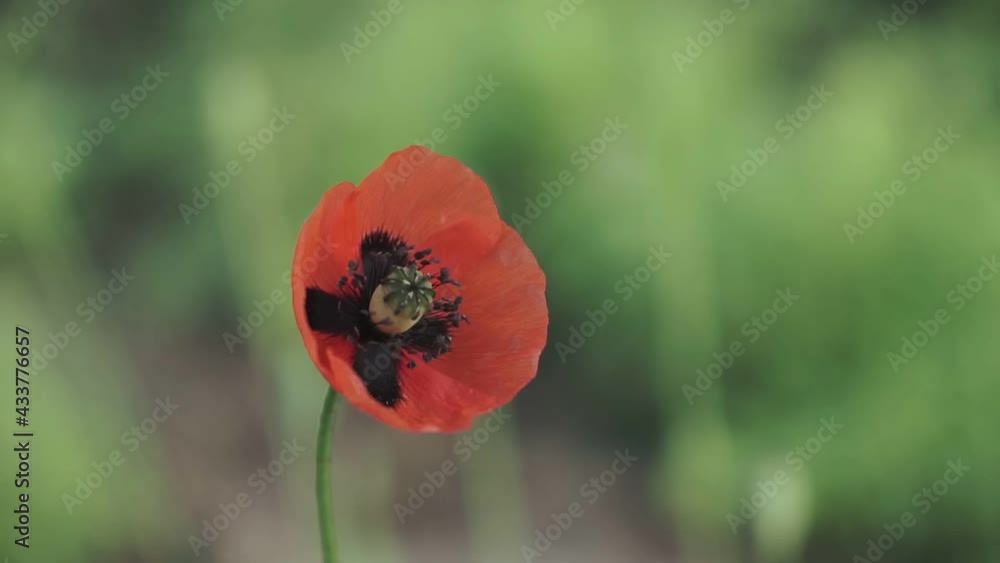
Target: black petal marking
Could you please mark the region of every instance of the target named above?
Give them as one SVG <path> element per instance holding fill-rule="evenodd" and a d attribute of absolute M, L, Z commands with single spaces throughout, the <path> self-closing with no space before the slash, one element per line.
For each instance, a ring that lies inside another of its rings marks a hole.
<path fill-rule="evenodd" d="M 353 366 L 355 371 L 362 379 L 369 393 L 375 400 L 388 407 L 393 408 L 398 404 L 402 397 L 398 373 L 398 369 L 400 361 L 400 352 L 398 347 L 392 343 L 373 343 L 358 349 L 354 359 Z"/>
<path fill-rule="evenodd" d="M 452 343 L 452 332 L 469 319 L 459 312 L 463 297 L 441 298 L 440 288 L 446 285 L 461 287 L 458 281 L 451 278 L 447 267 L 430 277 L 438 296 L 429 312 L 409 330 L 401 334 L 389 335 L 379 331 L 369 319 L 368 306 L 374 291 L 393 268 L 411 266 L 423 268 L 440 262 L 431 255 L 432 249 L 415 251 L 403 239 L 379 228 L 365 236 L 360 245 L 360 262 L 348 262 L 348 275 L 342 277 L 337 285 L 337 293 L 331 293 L 315 287 L 306 289 L 305 309 L 309 326 L 315 332 L 342 337 L 355 344 L 356 350 L 352 365 L 373 399 L 392 409 L 405 399 L 399 375 L 400 368 L 415 369 L 417 359 L 429 362 L 449 351 Z"/>
<path fill-rule="evenodd" d="M 359 321 L 360 312 L 354 300 L 329 293 L 317 288 L 307 288 L 306 293 L 305 305 L 308 323 L 311 329 L 318 332 L 347 336 L 352 334 Z"/>

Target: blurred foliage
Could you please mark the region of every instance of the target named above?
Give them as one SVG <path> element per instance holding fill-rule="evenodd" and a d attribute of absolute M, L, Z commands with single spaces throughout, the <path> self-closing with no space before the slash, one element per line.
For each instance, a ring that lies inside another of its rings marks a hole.
<path fill-rule="evenodd" d="M 574 180 L 521 231 L 548 275 L 551 331 L 538 379 L 517 399 L 518 427 L 500 450 L 525 458 L 479 464 L 464 494 L 485 500 L 468 529 L 481 560 L 516 561 L 517 545 L 505 549 L 492 530 L 519 543 L 563 504 L 537 505 L 519 491 L 553 487 L 574 493 L 578 478 L 533 472 L 539 443 L 601 461 L 628 446 L 644 460 L 628 508 L 610 515 L 670 561 L 846 561 L 859 554 L 958 458 L 973 469 L 892 548 L 887 560 L 979 562 L 998 559 L 997 408 L 999 281 L 990 282 L 960 311 L 947 297 L 1000 248 L 1000 104 L 993 2 L 927 3 L 885 39 L 877 23 L 893 14 L 892 2 L 767 3 L 585 2 L 553 29 L 545 14 L 558 2 L 403 2 L 401 11 L 348 63 L 343 48 L 385 3 L 243 3 L 219 16 L 212 2 L 68 3 L 20 49 L 3 53 L 0 153 L 6 183 L 0 217 L 4 319 L 34 329 L 39 347 L 71 321 L 82 326 L 78 335 L 32 380 L 35 483 L 31 556 L 11 550 L 9 455 L 3 457 L 1 554 L 18 561 L 194 561 L 187 538 L 293 435 L 310 441 L 323 384 L 302 349 L 291 311 L 282 307 L 231 354 L 220 337 L 283 284 L 298 228 L 326 188 L 340 181 L 359 181 L 392 151 L 444 132 L 434 150 L 461 159 L 492 186 L 503 216 L 512 222 L 565 169 Z M 405 561 L 406 546 L 392 544 L 394 490 L 391 445 L 348 437 L 340 451 L 364 451 L 340 470 L 345 507 L 345 560 Z M 279 551 L 259 551 L 222 541 L 201 560 L 312 560 L 313 529 L 296 524 L 311 518 L 310 465 L 293 465 L 287 502 L 255 512 L 248 527 Z M 67 514 L 62 495 L 121 443 L 120 434 L 152 413 L 155 399 L 169 394 L 189 413 L 154 435 L 74 514 Z M 830 416 L 845 426 L 735 535 L 725 518 L 779 469 L 789 470 L 786 453 L 806 443 Z M 952 319 L 896 373 L 887 359 L 940 308 Z M 770 136 L 780 147 L 736 192 L 723 199 L 717 186 Z M 58 179 L 51 165 L 108 117 L 116 126 L 78 166 Z M 737 340 L 747 349 L 692 405 L 682 390 Z M 909 189 L 851 243 L 843 228 L 900 178 Z M 90 323 L 77 309 L 123 268 L 137 279 Z M 802 297 L 752 344 L 742 329 L 787 287 Z M 620 309 L 564 362 L 556 349 L 610 298 Z M 948 126 L 961 137 L 914 182 L 903 167 Z M 661 245 L 674 256 L 625 302 L 617 285 Z M 181 209 L 232 159 L 242 170 L 204 209 L 185 218 Z M 617 116 L 629 127 L 584 171 L 573 155 Z M 822 84 L 835 94 L 786 140 L 775 128 Z M 725 8 L 736 18 L 681 71 L 674 59 Z M 159 64 L 168 74 L 123 120 L 113 104 Z M 297 116 L 249 161 L 243 142 L 268 124 L 276 107 Z M 453 110 L 490 75 L 501 85 L 456 127 Z M 17 33 L 39 6 L 25 1 L 4 6 L 0 29 Z M 0 387 L 5 429 L 14 390 Z M 381 434 L 408 446 L 448 444 Z M 265 513 L 287 521 L 279 533 L 266 526 Z M 580 529 L 566 542 L 594 542 Z"/>

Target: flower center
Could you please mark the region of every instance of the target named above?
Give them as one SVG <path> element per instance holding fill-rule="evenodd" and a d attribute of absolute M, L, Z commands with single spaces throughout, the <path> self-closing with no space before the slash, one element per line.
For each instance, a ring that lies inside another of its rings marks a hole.
<path fill-rule="evenodd" d="M 411 265 L 405 267 L 393 266 L 390 272 L 374 291 L 368 306 L 371 321 L 377 329 L 387 334 L 400 334 L 410 329 L 427 313 L 432 309 L 435 295 L 432 279 Z"/>
<path fill-rule="evenodd" d="M 347 264 L 347 274 L 340 278 L 335 287 L 307 287 L 304 306 L 309 328 L 320 334 L 344 339 L 353 345 L 352 366 L 373 398 L 387 407 L 395 408 L 406 396 L 400 373 L 417 368 L 417 361 L 429 363 L 450 351 L 455 333 L 468 318 L 460 312 L 463 298 L 460 294 L 461 283 L 452 278 L 448 268 L 432 266 L 440 263 L 429 248 L 418 251 L 401 238 L 383 229 L 377 229 L 363 236 L 359 250 L 360 261 L 352 260 Z"/>

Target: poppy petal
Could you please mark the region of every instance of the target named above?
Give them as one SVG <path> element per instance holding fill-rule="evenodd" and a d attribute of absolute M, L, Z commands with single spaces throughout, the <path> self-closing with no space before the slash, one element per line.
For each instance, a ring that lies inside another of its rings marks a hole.
<path fill-rule="evenodd" d="M 467 386 L 438 372 L 430 365 L 418 362 L 415 368 L 400 367 L 398 374 L 402 395 L 400 402 L 393 408 L 387 407 L 373 398 L 362 377 L 344 358 L 354 354 L 351 344 L 342 339 L 335 340 L 327 349 L 329 370 L 321 370 L 329 383 L 359 409 L 386 424 L 400 429 L 417 432 L 455 432 L 469 428 L 476 416 L 491 409 L 496 403 L 494 398 Z"/>
<path fill-rule="evenodd" d="M 367 232 L 384 226 L 414 244 L 419 244 L 436 231 L 453 223 L 460 218 L 472 216 L 491 223 L 499 221 L 499 215 L 489 188 L 482 179 L 458 160 L 434 153 L 421 146 L 412 146 L 390 155 L 383 164 L 361 182 L 357 201 L 358 225 Z"/>
<path fill-rule="evenodd" d="M 534 256 L 514 229 L 503 223 L 498 223 L 495 232 L 476 221 L 463 221 L 439 232 L 428 240 L 427 244 L 448 268 L 451 276 L 461 282 L 461 287 L 454 290 L 463 297 L 461 312 L 471 320 L 454 331 L 451 351 L 432 362 L 435 369 L 469 386 L 495 396 L 498 406 L 508 401 L 535 376 L 540 355 L 547 338 L 548 316 L 545 297 L 545 277 Z"/>
<path fill-rule="evenodd" d="M 330 292 L 336 289 L 337 282 L 346 272 L 346 263 L 357 255 L 358 243 L 353 240 L 350 219 L 353 202 L 357 192 L 351 183 L 341 183 L 329 189 L 320 203 L 304 224 L 296 245 L 291 273 L 293 307 L 297 323 L 307 349 L 315 364 L 322 369 L 328 366 L 325 347 L 328 338 L 315 332 L 310 325 L 305 305 L 307 288 L 318 288 Z"/>

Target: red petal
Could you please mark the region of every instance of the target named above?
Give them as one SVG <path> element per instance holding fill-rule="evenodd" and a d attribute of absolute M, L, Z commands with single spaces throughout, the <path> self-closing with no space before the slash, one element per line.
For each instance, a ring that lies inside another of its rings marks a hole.
<path fill-rule="evenodd" d="M 506 224 L 498 223 L 495 230 L 474 221 L 464 221 L 440 232 L 427 241 L 452 277 L 463 284 L 455 292 L 463 297 L 461 311 L 471 320 L 454 331 L 451 351 L 434 360 L 431 365 L 440 372 L 469 386 L 493 396 L 496 401 L 487 410 L 506 403 L 535 376 L 539 358 L 547 337 L 548 316 L 545 295 L 545 276 L 534 257 L 517 232 Z"/>
<path fill-rule="evenodd" d="M 411 244 L 420 245 L 433 233 L 465 217 L 474 217 L 491 222 L 499 222 L 499 215 L 489 189 L 483 180 L 458 160 L 434 153 L 423 147 L 412 146 L 389 156 L 384 163 L 361 182 L 358 200 L 358 226 L 367 232 L 380 227 L 386 228 L 394 234 L 400 235 Z"/>
<path fill-rule="evenodd" d="M 431 366 L 418 361 L 415 369 L 400 367 L 399 374 L 403 398 L 395 408 L 389 408 L 371 398 L 360 375 L 355 372 L 348 360 L 353 352 L 353 346 L 341 339 L 334 339 L 334 343 L 328 348 L 330 370 L 322 370 L 329 383 L 358 408 L 386 424 L 404 430 L 419 432 L 453 432 L 467 429 L 478 414 L 491 410 L 496 403 L 494 399 L 438 372 Z"/>
<path fill-rule="evenodd" d="M 315 364 L 323 371 L 329 369 L 326 348 L 330 339 L 314 333 L 308 323 L 305 310 L 305 300 L 306 288 L 317 287 L 329 292 L 335 292 L 339 278 L 346 274 L 348 261 L 356 259 L 359 249 L 359 242 L 353 239 L 353 201 L 358 193 L 351 183 L 341 183 L 327 191 L 320 203 L 307 220 L 300 233 L 296 246 L 291 273 L 293 307 L 297 323 L 307 349 Z"/>

